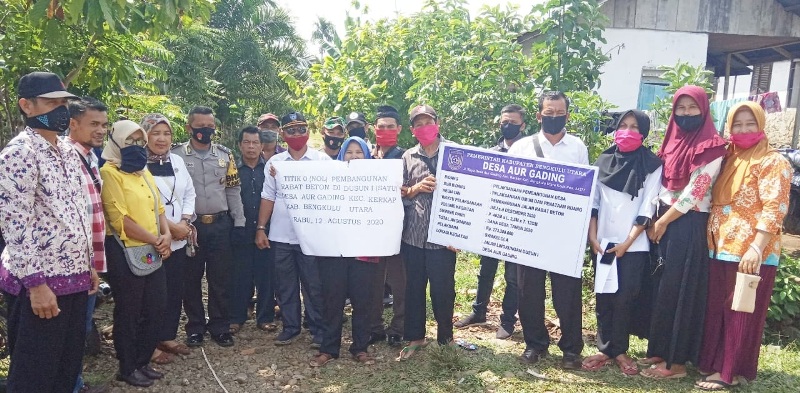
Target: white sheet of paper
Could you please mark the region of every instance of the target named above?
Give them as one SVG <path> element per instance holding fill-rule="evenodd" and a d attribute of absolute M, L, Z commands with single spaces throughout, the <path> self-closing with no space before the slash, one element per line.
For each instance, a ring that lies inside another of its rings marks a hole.
<path fill-rule="evenodd" d="M 597 266 L 595 274 L 595 293 L 616 293 L 618 289 L 617 259 L 616 256 L 610 265 L 598 263 L 602 257 L 602 253 L 597 253 Z M 605 250 L 609 243 L 619 243 L 619 241 L 615 239 L 610 239 L 602 238 L 600 242 L 601 249 Z"/>

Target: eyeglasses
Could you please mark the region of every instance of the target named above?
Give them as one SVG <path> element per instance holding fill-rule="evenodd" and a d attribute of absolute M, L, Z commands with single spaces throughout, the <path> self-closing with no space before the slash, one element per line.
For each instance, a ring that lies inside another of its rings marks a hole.
<path fill-rule="evenodd" d="M 302 135 L 306 133 L 307 131 L 307 127 L 292 127 L 288 128 L 285 128 L 283 131 L 288 135 Z"/>
<path fill-rule="evenodd" d="M 128 146 L 138 146 L 143 147 L 145 146 L 147 142 L 143 138 L 141 139 L 131 139 L 129 138 L 125 140 L 125 145 Z"/>

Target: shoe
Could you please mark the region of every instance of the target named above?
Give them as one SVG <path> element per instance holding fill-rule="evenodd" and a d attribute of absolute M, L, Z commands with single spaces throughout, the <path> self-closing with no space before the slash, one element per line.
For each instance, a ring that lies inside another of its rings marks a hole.
<path fill-rule="evenodd" d="M 155 380 L 160 379 L 164 377 L 163 373 L 154 369 L 148 365 L 141 367 L 138 371 L 146 377 L 152 380 Z"/>
<path fill-rule="evenodd" d="M 503 324 L 501 324 L 496 333 L 496 338 L 499 339 L 508 339 L 513 334 L 514 330 L 514 326 L 512 324 L 509 328 Z"/>
<path fill-rule="evenodd" d="M 231 334 L 227 332 L 223 333 L 217 334 L 216 335 L 212 334 L 211 336 L 212 340 L 216 342 L 219 346 L 224 347 L 229 347 L 234 345 L 234 340 Z"/>
<path fill-rule="evenodd" d="M 204 339 L 203 334 L 197 333 L 193 334 L 191 334 L 187 336 L 186 343 L 188 347 L 198 347 L 202 346 Z"/>
<path fill-rule="evenodd" d="M 84 384 L 84 385 L 79 391 L 79 393 L 105 393 L 108 391 L 108 387 L 104 385 L 96 386 L 91 386 L 88 384 Z"/>
<path fill-rule="evenodd" d="M 393 304 L 393 295 L 389 295 L 383 298 L 383 304 L 384 308 L 387 308 L 392 306 Z"/>
<path fill-rule="evenodd" d="M 401 336 L 397 334 L 390 334 L 389 336 L 388 334 L 387 344 L 391 347 L 398 347 L 402 346 L 403 341 Z"/>
<path fill-rule="evenodd" d="M 134 370 L 132 373 L 126 376 L 123 376 L 119 374 L 116 375 L 116 379 L 119 381 L 123 381 L 132 386 L 141 387 L 149 387 L 154 384 L 153 380 L 148 378 L 138 370 Z"/>
<path fill-rule="evenodd" d="M 300 333 L 296 333 L 292 334 L 284 330 L 275 338 L 275 340 L 274 344 L 277 345 L 289 345 L 299 337 Z"/>
<path fill-rule="evenodd" d="M 548 356 L 547 350 L 541 351 L 537 351 L 528 347 L 523 353 L 520 357 L 520 359 L 523 363 L 530 364 L 535 364 L 540 360 Z M 580 364 L 577 366 L 580 367 Z"/>
<path fill-rule="evenodd" d="M 370 338 L 368 345 L 371 345 L 380 342 L 384 341 L 387 339 L 387 335 L 384 333 L 376 334 L 378 333 L 371 333 Z"/>
<path fill-rule="evenodd" d="M 482 324 L 486 323 L 485 315 L 478 315 L 474 312 L 454 323 L 454 326 L 459 329 L 474 325 Z"/>
<path fill-rule="evenodd" d="M 565 353 L 562 358 L 561 363 L 561 368 L 567 370 L 577 370 L 582 368 L 582 360 L 580 355 L 575 354 Z"/>
<path fill-rule="evenodd" d="M 312 342 L 309 346 L 313 349 L 319 349 L 321 346 L 322 340 L 321 336 L 312 336 Z"/>

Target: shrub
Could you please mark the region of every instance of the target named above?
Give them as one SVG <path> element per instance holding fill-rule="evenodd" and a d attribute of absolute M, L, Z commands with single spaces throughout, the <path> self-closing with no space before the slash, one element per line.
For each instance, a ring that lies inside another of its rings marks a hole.
<path fill-rule="evenodd" d="M 784 254 L 777 270 L 775 282 L 771 300 L 771 304 L 768 310 L 767 321 L 770 327 L 775 330 L 781 331 L 790 326 L 800 319 L 800 259 Z"/>

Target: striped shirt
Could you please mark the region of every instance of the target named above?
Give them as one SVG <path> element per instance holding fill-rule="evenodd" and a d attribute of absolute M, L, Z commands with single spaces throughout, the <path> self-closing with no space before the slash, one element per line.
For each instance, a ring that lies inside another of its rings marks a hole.
<path fill-rule="evenodd" d="M 98 170 L 98 160 L 93 151 L 80 144 L 69 137 L 65 137 L 64 141 L 71 145 L 78 154 L 83 162 L 81 166 L 82 173 L 86 180 L 86 187 L 91 209 L 92 240 L 93 250 L 93 266 L 97 272 L 106 272 L 106 264 L 104 244 L 106 230 L 100 190 L 102 183 Z M 92 173 L 90 174 L 87 165 L 91 168 Z"/>
<path fill-rule="evenodd" d="M 405 214 L 404 227 L 402 237 L 403 242 L 415 247 L 429 249 L 441 249 L 446 247 L 440 245 L 427 242 L 433 199 L 433 193 L 420 192 L 412 198 L 404 198 Z M 405 152 L 402 157 L 403 163 L 403 178 L 405 186 L 410 187 L 420 182 L 429 175 L 435 175 L 439 154 L 439 149 L 429 158 L 419 144 L 418 144 Z M 439 136 L 440 148 L 442 143 L 449 142 Z"/>

